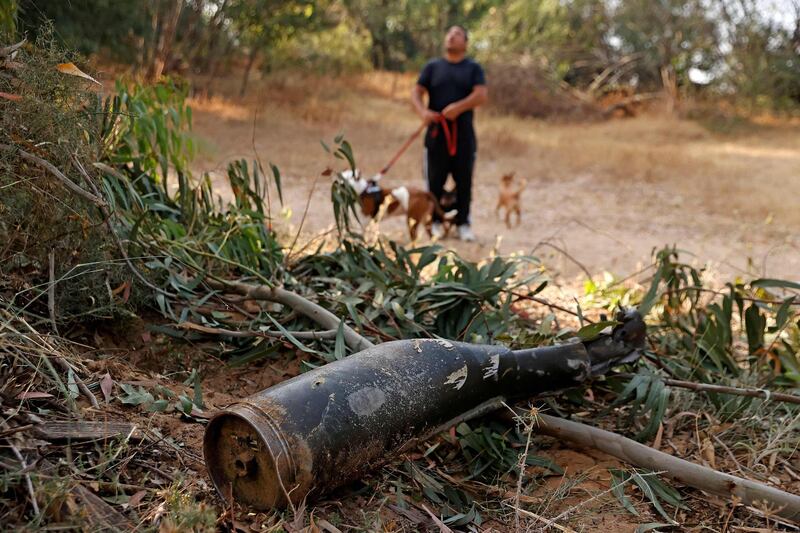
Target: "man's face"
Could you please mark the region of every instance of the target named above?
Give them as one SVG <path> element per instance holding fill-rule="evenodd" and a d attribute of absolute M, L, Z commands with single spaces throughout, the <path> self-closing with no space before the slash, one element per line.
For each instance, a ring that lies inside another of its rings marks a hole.
<path fill-rule="evenodd" d="M 445 49 L 449 52 L 453 53 L 466 52 L 467 40 L 464 31 L 459 27 L 453 26 L 448 31 L 445 38 Z"/>

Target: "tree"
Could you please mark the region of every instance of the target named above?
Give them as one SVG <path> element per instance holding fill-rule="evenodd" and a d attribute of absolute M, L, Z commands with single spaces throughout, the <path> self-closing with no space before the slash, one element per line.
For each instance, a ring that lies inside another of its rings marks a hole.
<path fill-rule="evenodd" d="M 464 2 L 457 0 L 437 1 L 433 0 L 343 0 L 352 18 L 360 23 L 371 36 L 370 60 L 375 69 L 401 70 L 413 66 L 440 53 L 444 34 L 447 28 L 453 24 L 460 24 L 468 28 L 477 27 L 491 8 L 501 4 L 500 0 L 474 0 L 470 2 Z"/>
<path fill-rule="evenodd" d="M 800 101 L 800 1 L 794 1 L 794 27 L 783 26 L 775 21 L 763 16 L 754 0 L 742 0 L 734 7 L 720 1 L 720 10 L 731 50 L 725 57 L 725 69 L 723 80 L 735 89 L 737 95 L 747 102 L 751 112 L 763 104 L 774 109 L 783 109 L 798 105 Z"/>
<path fill-rule="evenodd" d="M 85 55 L 97 53 L 103 50 L 116 60 L 134 64 L 139 49 L 149 33 L 146 2 L 119 2 L 115 0 L 72 0 L 68 1 L 10 0 L 18 5 L 18 30 L 33 40 L 44 25 L 52 24 L 54 29 L 53 35 L 63 42 L 65 46 Z M 0 0 L 1 3 L 9 0 Z"/>
<path fill-rule="evenodd" d="M 17 10 L 18 8 L 16 0 L 0 0 L 0 39 L 5 40 L 9 40 L 13 39 L 16 32 L 16 24 Z"/>
<path fill-rule="evenodd" d="M 621 0 L 614 14 L 615 21 L 611 34 L 620 41 L 620 50 L 625 54 L 635 54 L 639 57 L 634 72 L 640 86 L 661 86 L 669 100 L 671 109 L 677 105 L 679 86 L 689 84 L 689 71 L 694 68 L 709 70 L 719 61 L 719 41 L 718 26 L 712 18 L 707 0 Z"/>
<path fill-rule="evenodd" d="M 160 78 L 170 57 L 183 4 L 183 0 L 153 0 L 148 6 L 151 16 L 153 41 L 150 48 L 151 52 L 146 63 L 147 67 L 146 78 L 150 80 L 156 80 Z"/>
<path fill-rule="evenodd" d="M 248 50 L 246 65 L 239 94 L 245 94 L 251 71 L 259 55 L 281 40 L 289 38 L 298 31 L 309 30 L 319 22 L 317 3 L 312 0 L 240 0 L 230 8 L 231 26 L 241 44 Z"/>

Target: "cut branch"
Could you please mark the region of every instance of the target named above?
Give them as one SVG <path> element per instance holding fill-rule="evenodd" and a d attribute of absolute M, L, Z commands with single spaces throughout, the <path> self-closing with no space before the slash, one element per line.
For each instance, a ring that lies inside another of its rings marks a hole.
<path fill-rule="evenodd" d="M 47 170 L 49 172 L 66 186 L 71 191 L 98 206 L 106 206 L 105 201 L 99 197 L 83 189 L 66 176 L 50 162 L 44 159 L 29 153 L 16 147 L 4 144 L 0 144 L 0 149 L 7 152 L 16 153 L 25 160 Z"/>
<path fill-rule="evenodd" d="M 743 388 L 701 383 L 671 379 L 662 379 L 665 385 L 678 387 L 688 389 L 699 392 L 726 394 L 741 396 L 762 398 L 768 401 L 776 401 L 795 404 L 800 404 L 800 395 L 795 395 L 786 393 L 774 392 L 767 389 Z M 620 374 L 620 376 L 633 377 L 633 374 Z"/>
<path fill-rule="evenodd" d="M 297 294 L 280 287 L 269 287 L 265 285 L 252 285 L 240 282 L 227 281 L 223 282 L 208 280 L 208 284 L 214 289 L 229 291 L 244 296 L 248 299 L 273 301 L 287 306 L 309 318 L 327 329 L 337 329 L 342 321 L 334 314 L 315 303 Z M 347 345 L 355 351 L 362 351 L 375 345 L 344 323 L 343 328 L 344 339 Z"/>
<path fill-rule="evenodd" d="M 14 444 L 9 441 L 9 446 L 20 464 L 21 468 L 20 472 L 24 473 L 24 477 L 31 501 L 31 505 L 35 515 L 38 517 L 40 513 L 36 497 L 36 491 L 35 491 L 29 474 L 27 470 L 29 466 L 20 452 Z"/>
<path fill-rule="evenodd" d="M 254 337 L 271 338 L 280 338 L 286 336 L 282 332 L 276 331 L 241 331 L 209 327 L 189 322 L 182 322 L 176 326 L 177 328 L 191 330 L 214 335 L 221 335 L 238 338 L 250 338 Z M 301 340 L 312 340 L 335 339 L 337 334 L 337 329 L 332 329 L 323 331 L 288 331 L 292 336 Z"/>
<path fill-rule="evenodd" d="M 619 435 L 579 423 L 539 413 L 542 423 L 539 427 L 539 432 L 562 440 L 568 440 L 585 447 L 597 449 L 616 457 L 632 465 L 656 471 L 663 471 L 665 475 L 685 484 L 704 491 L 732 499 L 737 498 L 744 504 L 750 506 L 768 505 L 774 509 L 774 514 L 790 520 L 800 520 L 800 496 L 792 494 L 762 483 L 726 474 L 664 453 Z"/>

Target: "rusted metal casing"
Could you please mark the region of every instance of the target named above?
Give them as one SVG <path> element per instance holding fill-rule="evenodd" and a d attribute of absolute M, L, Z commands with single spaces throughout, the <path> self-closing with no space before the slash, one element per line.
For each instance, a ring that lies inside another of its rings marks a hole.
<path fill-rule="evenodd" d="M 637 312 L 625 314 L 625 322 L 592 342 L 514 351 L 503 347 L 450 342 L 442 340 L 408 340 L 385 343 L 308 372 L 253 395 L 216 415 L 209 423 L 204 438 L 204 456 L 213 482 L 222 496 L 258 510 L 288 505 L 330 490 L 359 477 L 390 458 L 393 451 L 492 398 L 529 396 L 575 386 L 597 371 L 604 371 L 610 364 L 635 357 L 644 337 L 644 324 Z"/>

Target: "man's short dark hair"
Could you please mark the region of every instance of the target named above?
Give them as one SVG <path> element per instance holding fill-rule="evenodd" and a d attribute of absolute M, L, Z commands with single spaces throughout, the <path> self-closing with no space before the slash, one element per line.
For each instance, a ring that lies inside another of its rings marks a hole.
<path fill-rule="evenodd" d="M 463 25 L 459 24 L 453 24 L 449 26 L 448 30 L 454 28 L 459 28 L 463 33 L 465 37 L 465 41 L 469 41 L 469 33 L 468 31 Z"/>

